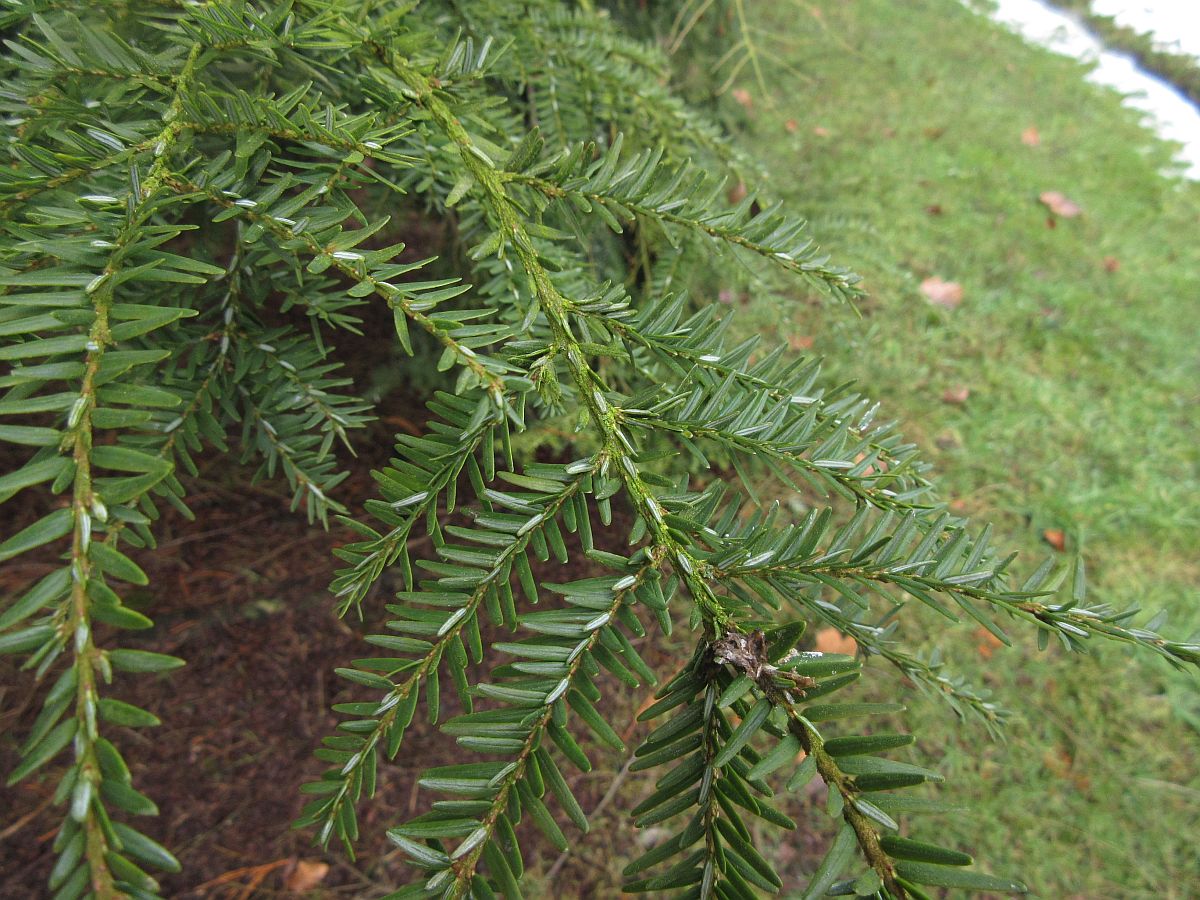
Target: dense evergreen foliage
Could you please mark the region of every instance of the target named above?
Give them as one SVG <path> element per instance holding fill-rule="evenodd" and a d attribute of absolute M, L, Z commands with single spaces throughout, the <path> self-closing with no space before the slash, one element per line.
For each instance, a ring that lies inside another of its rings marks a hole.
<path fill-rule="evenodd" d="M 57 898 L 157 895 L 152 870 L 178 867 L 152 836 L 155 802 L 134 785 L 117 739 L 125 728 L 171 724 L 122 700 L 114 673 L 163 673 L 183 660 L 121 646 L 121 633 L 153 624 L 121 600 L 122 585 L 147 583 L 133 556 L 150 551 L 164 504 L 187 514 L 187 488 L 199 453 L 237 452 L 264 476 L 282 475 L 310 520 L 339 516 L 359 537 L 341 549 L 331 589 L 341 614 L 357 614 L 385 572 L 401 583 L 386 633 L 368 636 L 372 654 L 338 671 L 362 690 L 317 755 L 329 764 L 300 822 L 322 844 L 355 845 L 358 815 L 418 711 L 438 722 L 442 678 L 452 684 L 461 709 L 439 727 L 479 761 L 428 769 L 420 784 L 446 797 L 388 833 L 414 864 L 414 883 L 393 896 L 517 897 L 524 864 L 514 825 L 529 819 L 557 846 L 567 841 L 551 807 L 588 828 L 563 769 L 591 767 L 578 734 L 623 746 L 604 711 L 606 684 L 662 685 L 641 718 L 655 721 L 632 766 L 662 769 L 656 791 L 630 812 L 635 825 L 670 831 L 628 869 L 625 890 L 740 899 L 779 889 L 780 878 L 751 842 L 747 819 L 796 828 L 771 799 L 818 777 L 829 787 L 832 845 L 803 896 L 924 897 L 926 886 L 1021 892 L 1021 884 L 975 871 L 968 856 L 912 836 L 897 821 L 937 806 L 901 791 L 940 776 L 887 755 L 913 738 L 845 724 L 901 707 L 831 699 L 878 656 L 928 693 L 997 731 L 1004 715 L 985 696 L 895 639 L 909 600 L 984 627 L 1007 644 L 1010 624 L 1076 651 L 1100 639 L 1138 645 L 1177 665 L 1200 662 L 1200 649 L 1087 598 L 1082 564 L 1044 565 L 1020 579 L 1011 560 L 936 500 L 918 450 L 850 386 L 825 386 L 817 362 L 734 336 L 727 308 L 694 303 L 680 288 L 691 272 L 732 265 L 799 279 L 839 300 L 858 296 L 856 279 L 821 256 L 801 221 L 753 191 L 731 200 L 729 187 L 756 170 L 705 118 L 669 93 L 661 59 L 596 12 L 551 2 L 446 4 L 339 0 L 83 5 L 14 0 L 0 16 L 8 37 L 1 92 L 9 164 L 0 171 L 0 360 L 0 440 L 23 448 L 25 463 L 0 477 L 0 502 L 32 489 L 59 500 L 39 521 L 1 538 L 0 562 L 34 552 L 61 563 L 0 611 L 0 651 L 22 655 L 43 704 L 9 780 L 53 778 L 64 814 L 50 886 Z M 338 372 L 337 332 L 358 332 L 368 303 L 391 309 L 395 343 L 422 368 L 445 372 L 421 437 L 400 436 L 361 522 L 338 503 L 339 453 L 372 411 Z M 397 223 L 415 211 L 448 227 L 446 259 L 402 260 Z M 686 627 L 695 651 L 672 672 L 652 672 L 633 640 Z M 797 651 L 807 622 L 833 626 L 855 639 L 861 658 Z M 577 431 L 558 463 L 535 462 L 519 441 L 552 427 Z M 560 584 L 534 577 L 578 556 L 606 574 Z M 430 538 L 428 558 L 409 556 L 413 537 Z"/>

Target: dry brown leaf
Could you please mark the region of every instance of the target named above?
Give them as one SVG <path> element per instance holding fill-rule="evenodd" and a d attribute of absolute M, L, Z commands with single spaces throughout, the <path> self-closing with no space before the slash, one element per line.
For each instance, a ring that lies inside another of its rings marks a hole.
<path fill-rule="evenodd" d="M 1065 532 L 1061 529 L 1047 529 L 1043 531 L 1042 537 L 1052 548 L 1059 552 L 1064 552 L 1066 547 L 1066 537 Z"/>
<path fill-rule="evenodd" d="M 1069 780 L 1081 791 L 1088 791 L 1091 787 L 1091 783 L 1084 767 L 1076 768 L 1073 754 L 1065 747 L 1054 747 L 1044 751 L 1042 758 L 1044 769 L 1050 774 L 1058 778 Z"/>
<path fill-rule="evenodd" d="M 301 859 L 297 861 L 295 868 L 285 878 L 284 885 L 287 890 L 299 893 L 309 891 L 320 885 L 329 872 L 330 867 L 325 861 Z"/>
<path fill-rule="evenodd" d="M 1059 191 L 1046 191 L 1039 195 L 1039 201 L 1057 216 L 1064 218 L 1073 218 L 1079 216 L 1082 212 L 1082 208 Z"/>
<path fill-rule="evenodd" d="M 1062 778 L 1067 776 L 1071 771 L 1074 761 L 1071 755 L 1064 747 L 1049 748 L 1043 752 L 1043 764 L 1045 769 L 1057 777 Z"/>
<path fill-rule="evenodd" d="M 970 395 L 970 388 L 961 384 L 944 390 L 941 400 L 945 403 L 955 405 L 960 405 L 966 402 Z"/>
<path fill-rule="evenodd" d="M 848 655 L 854 655 L 857 649 L 857 645 L 854 639 L 831 627 L 827 627 L 815 632 L 815 650 L 824 653 L 836 653 Z"/>
<path fill-rule="evenodd" d="M 876 465 L 869 465 L 863 470 L 863 475 L 868 476 L 874 474 L 877 470 Z M 855 464 L 863 462 L 867 458 L 867 454 L 865 452 L 861 452 L 856 455 L 854 462 Z"/>
<path fill-rule="evenodd" d="M 975 629 L 974 636 L 978 639 L 977 650 L 980 656 L 986 660 L 991 658 L 996 649 L 1003 646 L 1003 642 L 988 630 L 982 627 Z"/>
<path fill-rule="evenodd" d="M 1040 135 L 1038 130 L 1035 126 L 1031 126 L 1022 131 L 1021 136 L 1021 142 L 1027 146 L 1032 147 L 1036 147 L 1040 145 L 1041 141 Z"/>
<path fill-rule="evenodd" d="M 939 277 L 934 276 L 921 281 L 920 290 L 931 303 L 948 310 L 956 309 L 961 303 L 963 298 L 963 289 L 960 283 L 950 281 L 946 281 Z"/>
<path fill-rule="evenodd" d="M 827 138 L 831 136 L 831 131 L 823 126 L 816 126 L 813 130 L 813 134 L 818 137 Z"/>
<path fill-rule="evenodd" d="M 754 105 L 754 101 L 752 96 L 748 90 L 740 88 L 731 91 L 731 95 L 736 102 L 747 110 L 753 109 Z"/>
<path fill-rule="evenodd" d="M 947 451 L 959 449 L 962 447 L 962 441 L 956 432 L 952 430 L 945 430 L 937 435 L 935 439 L 935 443 L 938 448 Z"/>

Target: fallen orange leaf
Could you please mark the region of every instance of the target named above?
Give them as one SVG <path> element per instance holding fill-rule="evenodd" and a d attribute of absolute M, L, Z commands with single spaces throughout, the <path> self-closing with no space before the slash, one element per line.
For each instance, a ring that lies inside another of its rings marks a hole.
<path fill-rule="evenodd" d="M 1066 537 L 1065 532 L 1061 529 L 1047 529 L 1043 531 L 1042 537 L 1052 548 L 1059 552 L 1065 551 L 1066 543 Z"/>
<path fill-rule="evenodd" d="M 1090 786 L 1090 780 L 1085 773 L 1075 770 L 1073 757 L 1068 750 L 1059 747 L 1046 750 L 1043 754 L 1043 764 L 1045 769 L 1054 776 L 1064 779 L 1070 779 L 1079 790 L 1088 790 Z"/>
<path fill-rule="evenodd" d="M 326 877 L 330 868 L 328 864 L 319 860 L 308 860 L 302 859 L 297 861 L 295 868 L 286 877 L 284 885 L 287 890 L 294 892 L 304 892 L 316 888 Z"/>
<path fill-rule="evenodd" d="M 1070 769 L 1073 761 L 1070 755 L 1061 748 L 1053 748 L 1043 751 L 1042 758 L 1044 768 L 1058 777 L 1063 777 Z"/>
<path fill-rule="evenodd" d="M 857 644 L 854 639 L 831 627 L 827 627 L 815 632 L 815 650 L 824 653 L 836 653 L 848 655 L 856 654 Z"/>
<path fill-rule="evenodd" d="M 978 639 L 977 650 L 980 656 L 986 660 L 990 659 L 996 649 L 1003 645 L 1001 641 L 989 631 L 982 627 L 975 629 L 974 635 Z"/>
<path fill-rule="evenodd" d="M 946 281 L 939 277 L 933 276 L 922 281 L 920 287 L 922 293 L 934 305 L 950 310 L 957 308 L 963 300 L 963 289 L 960 283 L 950 281 Z"/>
<path fill-rule="evenodd" d="M 868 465 L 863 472 L 863 474 L 868 476 L 874 474 L 877 470 L 875 465 Z M 867 458 L 867 454 L 864 452 L 859 452 L 854 459 L 855 464 L 860 463 Z"/>
<path fill-rule="evenodd" d="M 941 400 L 945 403 L 955 405 L 960 405 L 966 402 L 970 395 L 970 390 L 967 386 L 959 385 L 947 389 L 943 392 Z"/>
<path fill-rule="evenodd" d="M 1058 191 L 1049 191 L 1041 193 L 1038 200 L 1053 213 L 1063 218 L 1073 218 L 1079 216 L 1082 212 L 1082 208 L 1077 204 Z"/>
<path fill-rule="evenodd" d="M 744 89 L 739 88 L 731 91 L 731 95 L 736 102 L 748 110 L 753 109 L 754 101 L 750 92 Z"/>

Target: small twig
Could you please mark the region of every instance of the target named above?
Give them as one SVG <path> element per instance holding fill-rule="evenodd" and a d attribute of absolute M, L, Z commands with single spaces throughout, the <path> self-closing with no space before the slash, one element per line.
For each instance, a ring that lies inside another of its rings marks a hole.
<path fill-rule="evenodd" d="M 159 543 L 157 549 L 161 550 L 225 535 L 244 532 L 247 527 L 274 515 L 274 510 L 265 513 L 261 513 L 248 519 L 241 519 L 234 525 L 187 534 Z"/>
<path fill-rule="evenodd" d="M 247 875 L 251 876 L 249 887 L 251 891 L 260 884 L 270 872 L 287 864 L 294 861 L 294 857 L 285 857 L 268 863 L 241 867 L 226 872 L 198 885 L 189 892 L 199 894 L 213 888 L 228 884 Z"/>
<path fill-rule="evenodd" d="M 19 818 L 9 826 L 0 832 L 0 841 L 6 840 L 23 829 L 26 824 L 33 820 L 52 804 L 54 796 L 48 796 L 32 810 Z"/>

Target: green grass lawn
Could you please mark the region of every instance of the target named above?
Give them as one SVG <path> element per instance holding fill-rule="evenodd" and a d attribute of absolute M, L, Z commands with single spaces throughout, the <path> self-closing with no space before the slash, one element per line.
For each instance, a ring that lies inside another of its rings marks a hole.
<path fill-rule="evenodd" d="M 861 315 L 785 294 L 784 337 L 811 336 L 833 379 L 855 378 L 928 449 L 955 510 L 997 523 L 1029 567 L 1046 552 L 1045 531 L 1062 530 L 1068 551 L 1084 554 L 1093 595 L 1116 604 L 1170 609 L 1173 633 L 1186 635 L 1200 626 L 1200 458 L 1197 407 L 1200 396 L 1200 187 L 1160 177 L 1171 150 L 1153 139 L 1113 94 L 1085 84 L 1080 65 L 1029 46 L 953 1 L 798 0 L 748 6 L 763 73 L 761 85 L 746 64 L 733 86 L 750 93 L 725 102 L 772 173 L 771 192 L 807 216 L 834 259 L 863 273 L 870 293 Z M 924 835 L 972 850 L 984 869 L 1023 876 L 1037 895 L 1049 898 L 1180 898 L 1200 896 L 1200 743 L 1196 678 L 1109 646 L 1090 658 L 1037 652 L 1032 635 L 1014 627 L 1019 646 L 987 656 L 970 626 L 953 631 L 922 617 L 969 680 L 987 685 L 1015 715 L 1006 744 L 991 744 L 980 727 L 955 727 L 951 716 L 931 701 L 915 698 L 907 721 L 926 737 L 922 749 L 950 778 L 943 793 L 970 802 L 972 813 L 925 825 Z M 963 285 L 962 305 L 948 311 L 926 301 L 919 284 L 931 275 Z M 755 328 L 779 332 L 779 306 L 761 298 L 744 309 Z M 1059 191 L 1083 209 L 1075 218 L 1053 217 L 1038 198 L 1045 191 Z M 878 668 L 879 693 L 896 690 L 886 670 Z M 944 393 L 968 388 L 965 403 L 945 402 Z M 676 57 L 686 77 L 687 42 Z M 910 627 L 909 640 L 930 643 Z"/>

